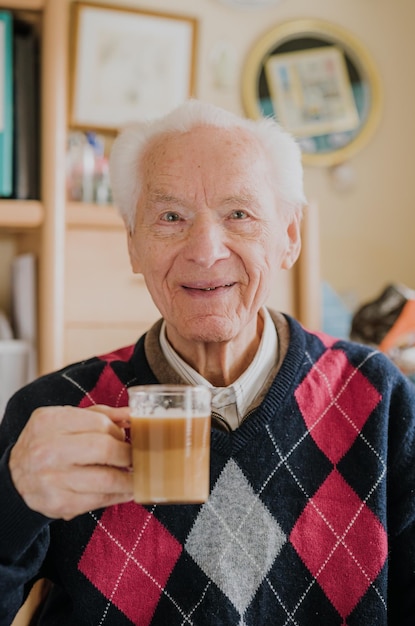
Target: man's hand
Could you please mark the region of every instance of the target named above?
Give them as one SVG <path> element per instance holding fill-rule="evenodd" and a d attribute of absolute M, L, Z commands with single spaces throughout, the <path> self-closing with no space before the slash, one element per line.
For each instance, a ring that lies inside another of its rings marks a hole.
<path fill-rule="evenodd" d="M 61 518 L 67 520 L 90 510 L 128 501 L 133 497 L 131 465 L 132 461 L 131 446 L 125 442 L 124 428 L 129 424 L 129 407 L 117 408 L 98 405 L 86 409 L 64 406 L 38 408 L 33 413 L 12 450 L 9 465 L 12 479 L 17 490 L 30 508 L 51 518 Z"/>

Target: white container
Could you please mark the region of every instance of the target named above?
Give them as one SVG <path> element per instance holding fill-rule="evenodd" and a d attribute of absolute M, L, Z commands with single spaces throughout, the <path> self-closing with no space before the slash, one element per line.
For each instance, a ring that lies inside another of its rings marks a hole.
<path fill-rule="evenodd" d="M 29 382 L 29 368 L 30 346 L 29 342 L 23 340 L 13 339 L 7 340 L 0 340 L 0 420 L 1 422 L 7 402 L 13 393 Z"/>

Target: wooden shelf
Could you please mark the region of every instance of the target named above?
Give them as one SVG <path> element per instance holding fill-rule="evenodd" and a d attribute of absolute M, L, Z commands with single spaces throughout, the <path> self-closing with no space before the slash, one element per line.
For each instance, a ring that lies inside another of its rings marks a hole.
<path fill-rule="evenodd" d="M 124 224 L 115 207 L 108 205 L 103 205 L 75 202 L 68 202 L 66 209 L 66 223 L 68 227 L 79 228 L 97 228 L 124 229 Z M 17 229 L 34 228 L 38 227 L 42 224 L 44 217 L 44 211 L 41 201 L 0 200 L 0 229 Z"/>
<path fill-rule="evenodd" d="M 22 229 L 39 227 L 43 223 L 44 213 L 42 203 L 39 201 L 0 200 L 0 228 L 11 229 Z"/>
<path fill-rule="evenodd" d="M 66 223 L 69 228 L 96 228 L 123 229 L 124 225 L 122 219 L 114 206 L 83 203 L 79 202 L 68 202 L 66 209 Z"/>
<path fill-rule="evenodd" d="M 20 10 L 41 10 L 44 8 L 46 0 L 0 0 L 1 8 L 5 9 Z"/>

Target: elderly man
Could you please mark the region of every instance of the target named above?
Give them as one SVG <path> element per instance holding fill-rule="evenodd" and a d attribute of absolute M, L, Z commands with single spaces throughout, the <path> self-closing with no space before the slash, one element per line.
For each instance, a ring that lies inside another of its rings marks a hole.
<path fill-rule="evenodd" d="M 363 346 L 307 332 L 292 318 L 264 308 L 279 269 L 292 267 L 300 250 L 299 228 L 304 200 L 300 154 L 296 144 L 273 120 L 248 121 L 204 103 L 189 101 L 162 119 L 125 130 L 115 142 L 111 163 L 114 194 L 127 228 L 132 271 L 142 273 L 162 319 L 131 347 L 73 365 L 39 379 L 16 394 L 9 403 L 1 431 L 0 624 L 9 624 L 35 579 L 46 576 L 53 584 L 39 624 L 107 624 L 225 626 L 298 625 L 413 625 L 415 611 L 415 389 L 384 356 Z M 204 505 L 142 506 L 132 502 L 131 453 L 124 429 L 128 427 L 127 386 L 161 383 L 205 384 L 213 389 L 210 498 Z"/>

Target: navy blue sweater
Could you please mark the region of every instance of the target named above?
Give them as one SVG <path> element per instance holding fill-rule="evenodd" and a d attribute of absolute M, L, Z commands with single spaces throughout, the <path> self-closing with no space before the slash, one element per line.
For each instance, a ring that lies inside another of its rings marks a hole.
<path fill-rule="evenodd" d="M 135 346 L 70 366 L 36 381 L 11 398 L 0 432 L 0 626 L 9 625 L 35 579 L 47 576 L 54 584 L 40 623 L 66 625 L 246 626 L 279 625 L 338 626 L 415 625 L 415 388 L 385 356 L 366 347 L 307 332 L 290 318 L 290 341 L 287 354 L 261 405 L 232 433 L 213 429 L 211 443 L 211 493 L 205 505 L 167 506 L 142 506 L 132 502 L 91 512 L 69 521 L 50 520 L 28 508 L 13 487 L 7 467 L 10 448 L 36 406 L 62 404 L 85 406 L 100 402 L 119 407 L 127 404 L 127 386 L 159 382 L 148 365 L 142 337 Z"/>

